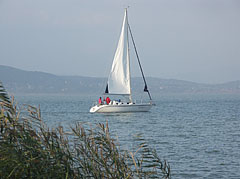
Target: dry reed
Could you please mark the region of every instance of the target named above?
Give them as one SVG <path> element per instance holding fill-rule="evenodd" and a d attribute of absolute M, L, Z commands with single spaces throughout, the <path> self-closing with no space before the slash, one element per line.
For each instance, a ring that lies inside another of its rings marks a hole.
<path fill-rule="evenodd" d="M 71 128 L 71 132 L 66 133 L 61 126 L 51 130 L 44 124 L 41 118 L 40 108 L 26 105 L 22 111 L 29 113 L 24 117 L 15 102 L 9 98 L 5 89 L 0 82 L 0 178 L 170 178 L 170 165 L 165 161 L 160 160 L 155 151 L 150 149 L 144 140 L 134 152 L 124 151 L 120 150 L 120 146 L 116 143 L 115 139 L 110 136 L 108 124 L 98 124 L 94 129 L 87 127 L 80 123 Z"/>

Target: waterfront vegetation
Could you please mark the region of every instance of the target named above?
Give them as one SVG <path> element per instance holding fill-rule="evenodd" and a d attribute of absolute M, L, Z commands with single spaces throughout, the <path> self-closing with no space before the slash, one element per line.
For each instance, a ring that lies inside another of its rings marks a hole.
<path fill-rule="evenodd" d="M 116 139 L 111 136 L 109 130 L 108 123 L 104 124 L 98 124 L 93 128 L 77 122 L 74 127 L 71 127 L 71 131 L 65 132 L 63 127 L 59 126 L 54 129 L 50 129 L 42 122 L 40 109 L 29 105 L 18 106 L 13 97 L 9 98 L 5 89 L 0 82 L 0 178 L 170 178 L 170 167 L 168 162 L 159 158 L 156 152 L 147 145 L 147 141 L 141 139 L 134 151 L 122 150 Z"/>

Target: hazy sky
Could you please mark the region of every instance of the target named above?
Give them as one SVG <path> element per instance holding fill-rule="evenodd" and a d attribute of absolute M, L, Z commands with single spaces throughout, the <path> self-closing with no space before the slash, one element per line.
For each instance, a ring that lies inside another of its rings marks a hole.
<path fill-rule="evenodd" d="M 240 80 L 240 0 L 0 0 L 0 64 L 11 66 L 26 70 L 47 72 L 60 75 L 70 75 L 99 76 L 104 77 L 108 76 L 118 40 L 124 12 L 124 7 L 129 6 L 129 20 L 146 76 L 165 78 L 173 78 L 198 82 L 216 83 L 236 80 Z M 135 70 L 132 76 L 140 76 Z M 136 65 L 132 64 L 131 68 L 135 69 Z"/>

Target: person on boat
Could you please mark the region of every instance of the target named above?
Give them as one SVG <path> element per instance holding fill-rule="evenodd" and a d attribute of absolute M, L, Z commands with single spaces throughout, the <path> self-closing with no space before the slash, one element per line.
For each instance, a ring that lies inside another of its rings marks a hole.
<path fill-rule="evenodd" d="M 102 101 L 101 96 L 98 101 L 99 103 L 100 106 L 102 103 Z"/>
<path fill-rule="evenodd" d="M 107 106 L 109 104 L 111 100 L 110 99 L 108 96 L 106 99 Z"/>
<path fill-rule="evenodd" d="M 107 103 L 106 102 L 105 96 L 103 96 L 103 104 Z"/>

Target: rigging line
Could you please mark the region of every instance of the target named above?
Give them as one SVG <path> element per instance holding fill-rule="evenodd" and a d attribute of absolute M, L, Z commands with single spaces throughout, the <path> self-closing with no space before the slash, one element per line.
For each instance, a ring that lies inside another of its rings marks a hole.
<path fill-rule="evenodd" d="M 139 65 L 142 75 L 143 79 L 145 84 L 144 91 L 148 92 L 148 93 L 150 100 L 152 100 L 149 90 L 147 89 L 147 85 L 145 77 L 143 71 L 140 61 L 136 47 L 135 42 L 133 38 L 132 32 L 130 27 L 129 23 L 127 24 L 128 26 L 131 37 L 134 47 L 137 58 Z"/>

